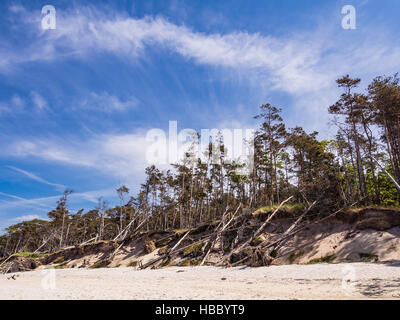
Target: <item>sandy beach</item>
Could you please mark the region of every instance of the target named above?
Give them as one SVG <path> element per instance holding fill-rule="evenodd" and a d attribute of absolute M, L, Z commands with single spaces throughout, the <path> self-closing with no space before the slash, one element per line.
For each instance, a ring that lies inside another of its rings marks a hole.
<path fill-rule="evenodd" d="M 400 264 L 385 264 L 349 263 L 347 264 L 287 265 L 256 268 L 241 267 L 231 268 L 203 267 L 172 267 L 155 270 L 137 270 L 130 268 L 79 269 L 38 270 L 30 272 L 0 275 L 0 299 L 160 299 L 400 299 Z"/>

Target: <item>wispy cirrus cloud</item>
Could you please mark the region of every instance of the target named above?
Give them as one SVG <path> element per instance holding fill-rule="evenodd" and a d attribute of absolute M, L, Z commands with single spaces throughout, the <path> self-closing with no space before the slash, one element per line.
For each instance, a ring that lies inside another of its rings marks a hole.
<path fill-rule="evenodd" d="M 8 210 L 12 209 L 25 208 L 35 212 L 46 213 L 51 210 L 55 208 L 57 200 L 63 195 L 61 194 L 55 196 L 45 197 L 41 197 L 29 199 L 23 198 L 18 196 L 0 192 L 0 195 L 13 199 L 11 200 L 3 200 L 0 204 L 0 216 L 6 214 Z M 89 202 L 93 204 L 97 204 L 100 197 L 115 197 L 116 193 L 113 188 L 107 189 L 95 190 L 77 193 L 73 193 L 70 197 L 70 204 L 76 206 L 76 204 L 84 200 Z"/>
<path fill-rule="evenodd" d="M 14 50 L 14 54 L 0 55 L 3 65 L 13 66 L 34 61 L 50 62 L 70 57 L 84 60 L 102 52 L 110 53 L 120 57 L 125 61 L 134 61 L 140 58 L 146 58 L 146 50 L 154 49 L 175 52 L 191 63 L 236 71 L 231 77 L 241 76 L 265 93 L 273 91 L 281 91 L 289 94 L 293 102 L 292 122 L 298 121 L 298 115 L 302 114 L 307 127 L 319 129 L 325 127 L 328 120 L 326 109 L 333 102 L 338 93 L 334 80 L 339 76 L 348 73 L 369 79 L 373 76 L 395 70 L 400 68 L 400 45 L 396 44 L 388 33 L 384 37 L 381 28 L 367 26 L 357 32 L 357 38 L 348 34 L 338 34 L 339 20 L 333 24 L 317 23 L 315 29 L 279 37 L 241 31 L 226 33 L 207 33 L 196 31 L 184 25 L 177 25 L 160 16 L 156 17 L 133 18 L 122 13 L 111 13 L 98 7 L 82 6 L 59 13 L 57 17 L 57 29 L 50 32 L 40 30 L 40 15 L 27 11 L 24 7 L 14 10 L 16 14 L 23 15 L 33 40 L 26 45 L 29 50 Z M 87 98 L 86 105 L 99 101 L 100 110 L 122 110 L 136 106 L 135 98 L 124 101 L 106 93 L 93 93 Z M 0 63 L 0 71 L 7 72 L 7 67 L 2 68 Z"/>
<path fill-rule="evenodd" d="M 31 172 L 12 166 L 5 166 L 8 168 L 20 173 L 29 178 L 40 183 L 56 187 L 57 190 L 62 191 L 66 189 L 66 186 L 65 186 L 61 184 L 52 183 L 36 175 Z"/>

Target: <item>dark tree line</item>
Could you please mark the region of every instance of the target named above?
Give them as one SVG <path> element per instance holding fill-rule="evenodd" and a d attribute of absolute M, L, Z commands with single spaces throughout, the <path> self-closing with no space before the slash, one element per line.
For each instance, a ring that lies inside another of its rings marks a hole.
<path fill-rule="evenodd" d="M 307 204 L 318 199 L 317 213 L 323 215 L 337 208 L 357 202 L 361 205 L 399 206 L 400 194 L 400 77 L 396 74 L 390 77 L 376 77 L 364 93 L 356 91 L 361 79 L 352 79 L 347 75 L 337 80 L 337 85 L 344 90 L 338 101 L 327 109 L 334 117 L 333 122 L 337 128 L 337 135 L 332 140 L 318 140 L 318 132 L 307 133 L 300 127 L 287 129 L 281 116 L 281 110 L 267 103 L 260 107 L 260 112 L 255 118 L 261 121 L 254 138 L 254 162 L 251 172 L 247 175 L 238 174 L 238 170 L 243 164 L 225 161 L 224 144 L 222 139 L 211 143 L 207 153 L 208 161 L 204 163 L 189 151 L 179 163 L 173 164 L 170 170 L 162 171 L 153 165 L 145 169 L 146 179 L 135 197 L 131 195 L 128 188 L 123 186 L 116 190 L 120 200 L 119 206 L 110 207 L 101 197 L 96 207 L 86 212 L 82 209 L 74 213 L 68 209 L 68 198 L 73 191 L 66 190 L 54 210 L 48 213 L 48 220 L 37 219 L 16 224 L 6 229 L 6 234 L 0 237 L 0 255 L 6 255 L 21 251 L 53 251 L 63 247 L 77 245 L 89 240 L 120 239 L 142 225 L 148 230 L 185 229 L 220 218 L 227 208 L 235 208 L 241 203 L 244 207 L 253 208 L 276 205 L 291 195 L 296 194 L 296 202 Z M 216 158 L 212 150 L 221 150 Z"/>

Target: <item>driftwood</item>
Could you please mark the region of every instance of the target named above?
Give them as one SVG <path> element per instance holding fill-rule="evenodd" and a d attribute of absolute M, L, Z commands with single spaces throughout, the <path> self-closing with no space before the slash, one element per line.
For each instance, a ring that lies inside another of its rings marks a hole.
<path fill-rule="evenodd" d="M 240 203 L 238 207 L 234 213 L 229 221 L 224 225 L 222 227 L 220 230 L 215 230 L 216 232 L 215 231 L 216 234 L 214 240 L 210 241 L 210 246 L 207 252 L 204 256 L 200 264 L 201 267 L 205 262 L 208 256 L 213 248 L 215 244 L 219 239 L 222 233 L 230 224 L 234 219 L 236 215 L 240 208 L 241 208 L 242 204 Z M 221 223 L 223 222 L 225 215 L 224 213 L 224 215 L 222 218 Z"/>

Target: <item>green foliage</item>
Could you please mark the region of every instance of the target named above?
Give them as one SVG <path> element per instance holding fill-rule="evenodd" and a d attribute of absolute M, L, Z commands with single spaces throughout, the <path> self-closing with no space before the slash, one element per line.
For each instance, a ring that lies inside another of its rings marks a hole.
<path fill-rule="evenodd" d="M 260 236 L 255 237 L 251 242 L 250 245 L 252 246 L 256 246 L 262 243 L 263 242 L 263 238 Z"/>
<path fill-rule="evenodd" d="M 304 208 L 305 208 L 304 204 L 298 203 L 289 204 L 291 203 L 287 204 L 285 204 L 279 209 L 282 211 L 288 212 L 295 215 L 300 213 L 303 212 Z M 259 208 L 253 212 L 253 215 L 257 215 L 261 213 L 266 213 L 271 212 L 277 209 L 279 205 L 280 204 L 273 204 L 275 205 L 263 206 Z"/>
<path fill-rule="evenodd" d="M 68 267 L 67 264 L 67 262 L 64 262 L 59 264 L 53 267 L 56 269 L 64 269 Z"/>
<path fill-rule="evenodd" d="M 204 242 L 199 242 L 201 243 L 195 244 L 192 246 L 188 247 L 184 249 L 183 253 L 185 257 L 189 255 L 191 255 L 194 257 L 196 257 L 202 254 L 202 249 L 204 245 Z"/>
<path fill-rule="evenodd" d="M 171 263 L 171 258 L 169 257 L 163 261 L 160 265 L 160 267 L 165 267 L 170 265 Z"/>
<path fill-rule="evenodd" d="M 202 260 L 202 259 L 197 258 L 193 258 L 191 259 L 187 259 L 183 261 L 178 265 L 181 266 L 195 266 L 200 265 L 200 264 Z"/>
<path fill-rule="evenodd" d="M 54 263 L 60 263 L 64 262 L 65 259 L 64 256 L 60 256 L 56 258 L 53 262 Z"/>
<path fill-rule="evenodd" d="M 46 257 L 50 255 L 49 253 L 41 253 L 23 252 L 17 252 L 19 253 L 15 253 L 14 256 L 19 256 L 34 259 L 40 259 Z"/>

